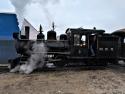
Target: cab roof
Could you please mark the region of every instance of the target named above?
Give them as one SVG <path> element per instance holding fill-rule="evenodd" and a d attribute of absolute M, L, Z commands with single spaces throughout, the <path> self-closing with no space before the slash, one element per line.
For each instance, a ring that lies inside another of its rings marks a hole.
<path fill-rule="evenodd" d="M 80 33 L 85 34 L 102 34 L 106 31 L 105 30 L 101 30 L 93 29 L 89 29 L 77 28 L 68 28 L 66 31 L 66 33 L 78 33 L 82 34 Z"/>

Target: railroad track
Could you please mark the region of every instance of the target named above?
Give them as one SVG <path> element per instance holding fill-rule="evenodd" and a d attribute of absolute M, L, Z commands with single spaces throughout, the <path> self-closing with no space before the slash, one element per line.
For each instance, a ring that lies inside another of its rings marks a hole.
<path fill-rule="evenodd" d="M 122 70 L 123 71 L 124 70 L 125 72 L 125 65 L 120 65 L 110 64 L 106 67 L 102 66 L 92 66 L 78 65 L 69 65 L 62 67 L 53 67 L 55 66 L 49 67 L 45 67 L 42 69 L 38 69 L 36 70 L 37 72 L 40 71 L 38 72 L 43 71 L 45 72 L 50 71 L 70 71 L 70 70 L 74 71 L 87 70 L 98 70 L 109 69 L 118 70 Z M 8 65 L 6 65 L 2 66 L 4 65 L 0 66 L 0 74 L 6 73 L 10 72 L 9 71 Z"/>
<path fill-rule="evenodd" d="M 9 71 L 9 70 L 8 66 L 0 66 L 0 74 L 4 73 L 8 73 Z"/>

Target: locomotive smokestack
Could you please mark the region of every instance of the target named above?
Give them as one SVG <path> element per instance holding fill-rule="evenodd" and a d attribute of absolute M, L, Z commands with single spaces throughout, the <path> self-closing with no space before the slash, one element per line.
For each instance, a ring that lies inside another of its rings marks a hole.
<path fill-rule="evenodd" d="M 29 38 L 30 27 L 29 26 L 25 26 L 25 31 L 26 39 L 30 39 Z"/>
<path fill-rule="evenodd" d="M 39 31 L 41 35 L 43 31 L 43 30 L 41 25 L 40 23 L 40 26 Z"/>
<path fill-rule="evenodd" d="M 42 34 L 43 30 L 41 25 L 40 24 L 39 32 L 41 32 L 37 35 L 37 39 L 40 40 L 44 40 L 44 37 L 45 39 L 43 32 Z"/>

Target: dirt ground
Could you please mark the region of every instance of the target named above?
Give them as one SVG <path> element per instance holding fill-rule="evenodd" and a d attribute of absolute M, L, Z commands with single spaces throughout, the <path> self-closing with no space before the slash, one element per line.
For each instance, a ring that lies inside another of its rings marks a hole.
<path fill-rule="evenodd" d="M 16 73 L 1 72 L 0 75 L 0 94 L 125 94 L 125 67 L 123 68 L 108 68 L 101 70 L 84 70 L 86 69 L 78 70 L 73 70 L 75 69 L 69 70 L 69 69 L 57 71 L 52 71 L 36 72 L 29 75 L 20 74 Z"/>

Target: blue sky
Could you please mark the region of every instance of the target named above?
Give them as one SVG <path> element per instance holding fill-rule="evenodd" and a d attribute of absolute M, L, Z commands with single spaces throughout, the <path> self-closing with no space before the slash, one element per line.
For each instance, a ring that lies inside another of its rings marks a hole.
<path fill-rule="evenodd" d="M 9 1 L 10 0 L 1 0 L 0 3 L 0 12 L 14 12 L 14 8 Z"/>
<path fill-rule="evenodd" d="M 46 3 L 42 0 L 41 1 L 39 0 L 27 0 L 27 5 L 26 3 L 24 7 L 24 1 L 26 0 L 16 0 L 14 1 L 18 1 L 21 6 L 19 6 L 23 8 L 25 7 L 24 13 L 19 13 L 21 14 L 34 26 L 35 26 L 37 30 L 40 23 L 41 25 L 42 23 L 44 31 L 45 30 L 47 30 L 51 29 L 51 25 L 52 21 L 54 21 L 56 25 L 56 31 L 57 29 L 58 33 L 62 33 L 69 27 L 74 27 L 79 28 L 77 27 L 90 28 L 97 27 L 97 29 L 104 29 L 108 32 L 112 32 L 119 29 L 124 28 L 125 28 L 125 20 L 124 22 L 125 16 L 125 4 L 124 6 L 125 1 L 123 0 L 54 0 L 56 1 L 60 1 L 56 3 L 54 2 L 50 2 L 53 0 L 46 0 Z M 1 0 L 0 7 L 0 12 L 15 12 L 16 10 L 12 4 L 9 0 Z M 12 1 L 14 0 L 10 0 Z M 32 1 L 34 2 L 31 2 Z M 19 8 L 18 9 L 19 11 Z"/>

